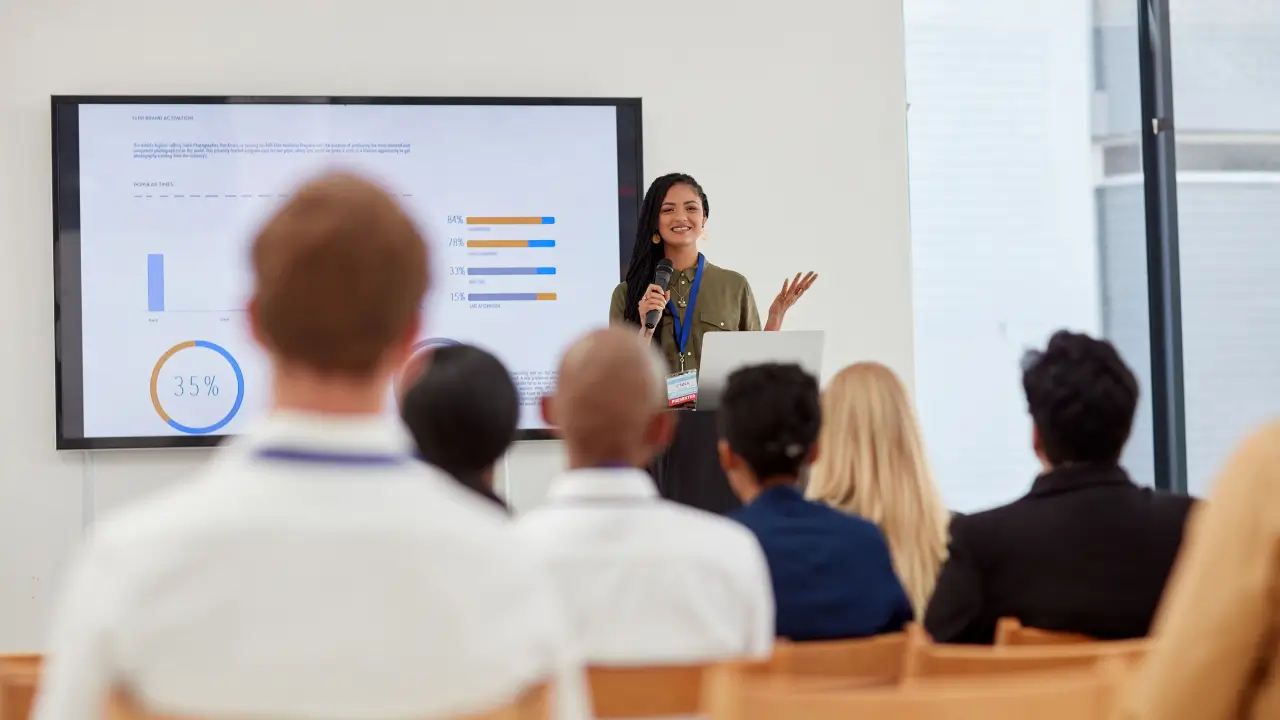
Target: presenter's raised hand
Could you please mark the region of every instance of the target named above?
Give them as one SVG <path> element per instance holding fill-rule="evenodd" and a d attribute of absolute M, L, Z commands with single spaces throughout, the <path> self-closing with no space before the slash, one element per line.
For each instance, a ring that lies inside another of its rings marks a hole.
<path fill-rule="evenodd" d="M 785 280 L 781 290 L 770 305 L 767 321 L 764 330 L 769 331 L 776 331 L 781 329 L 786 313 L 814 283 L 819 275 L 811 271 L 806 273 L 797 273 L 794 279 Z"/>
<path fill-rule="evenodd" d="M 666 307 L 670 296 L 669 291 L 665 291 L 659 286 L 655 284 L 650 284 L 647 289 L 645 294 L 640 301 L 638 307 L 641 324 L 641 335 L 650 336 L 654 330 L 643 327 L 645 316 L 651 311 L 656 310 L 660 312 Z"/>

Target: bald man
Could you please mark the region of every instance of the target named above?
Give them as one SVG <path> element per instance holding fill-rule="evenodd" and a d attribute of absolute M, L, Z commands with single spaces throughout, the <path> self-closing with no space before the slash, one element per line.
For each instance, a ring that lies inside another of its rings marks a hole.
<path fill-rule="evenodd" d="M 588 663 L 621 665 L 696 662 L 728 658 L 768 657 L 774 638 L 774 605 L 767 564 L 756 538 L 732 520 L 661 499 L 644 468 L 669 442 L 676 419 L 666 410 L 665 367 L 661 358 L 634 333 L 613 329 L 591 333 L 572 346 L 561 361 L 556 394 L 543 400 L 543 413 L 549 425 L 558 429 L 566 444 L 570 470 L 552 483 L 547 505 L 522 516 L 516 523 L 517 534 L 547 559 L 580 650 Z"/>

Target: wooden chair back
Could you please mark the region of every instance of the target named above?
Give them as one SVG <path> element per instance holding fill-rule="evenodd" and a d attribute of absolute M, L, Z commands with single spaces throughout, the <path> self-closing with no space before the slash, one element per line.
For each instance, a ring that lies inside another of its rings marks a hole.
<path fill-rule="evenodd" d="M 996 626 L 995 641 L 995 646 L 1032 645 L 1053 645 L 1095 642 L 1095 639 L 1083 634 L 1045 630 L 1023 626 L 1018 618 L 1011 617 L 999 618 Z"/>
<path fill-rule="evenodd" d="M 914 642 L 909 646 L 904 663 L 903 682 L 908 683 L 929 678 L 987 676 L 1012 673 L 1037 673 L 1089 668 L 1105 660 L 1114 660 L 1123 668 L 1144 657 L 1151 644 L 1145 638 L 1140 640 L 1095 642 L 1040 646 L 1006 646 L 1002 647 L 950 645 Z"/>
<path fill-rule="evenodd" d="M 935 686 L 901 686 L 885 689 L 813 689 L 777 683 L 757 683 L 746 681 L 732 667 L 722 666 L 709 671 L 705 707 L 711 720 L 845 720 L 849 718 L 874 718 L 881 720 L 1090 720 L 1108 718 L 1120 680 L 1110 663 L 1098 667 L 1037 677 L 997 678 L 942 683 Z"/>
<path fill-rule="evenodd" d="M 861 639 L 832 641 L 800 642 L 778 641 L 769 664 L 770 672 L 791 676 L 815 676 L 896 680 L 900 679 L 909 640 L 906 631 Z"/>
<path fill-rule="evenodd" d="M 0 655 L 0 720 L 27 720 L 31 713 L 34 704 L 40 678 L 41 656 L 34 654 Z"/>
<path fill-rule="evenodd" d="M 710 666 L 701 664 L 664 666 L 624 667 L 592 666 L 587 671 L 594 716 L 602 720 L 609 718 L 659 717 L 700 714 L 704 675 Z"/>
<path fill-rule="evenodd" d="M 554 716 L 551 705 L 550 690 L 546 684 L 540 684 L 522 693 L 520 697 L 510 703 L 489 712 L 465 716 L 457 720 L 551 720 Z M 195 720 L 171 715 L 150 713 L 146 710 L 127 693 L 119 691 L 113 695 L 107 716 L 108 720 Z"/>

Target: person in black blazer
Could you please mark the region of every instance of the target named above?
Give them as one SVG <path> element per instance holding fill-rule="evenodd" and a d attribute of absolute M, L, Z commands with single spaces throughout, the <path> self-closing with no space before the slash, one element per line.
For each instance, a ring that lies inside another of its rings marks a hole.
<path fill-rule="evenodd" d="M 821 416 L 817 381 L 796 365 L 767 365 L 741 369 L 730 376 L 718 413 L 721 426 L 719 457 L 731 487 L 745 505 L 730 516 L 754 532 L 767 558 L 775 600 L 777 636 L 796 641 L 854 638 L 897 631 L 913 619 L 912 607 L 894 570 L 887 542 L 875 524 L 806 499 L 797 488 L 802 471 L 815 459 Z"/>
<path fill-rule="evenodd" d="M 1110 343 L 1062 330 L 1054 335 L 1044 351 L 1030 353 L 1024 363 L 1023 385 L 1034 427 L 1032 444 L 1045 469 L 1025 496 L 1011 504 L 975 514 L 952 518 L 949 557 L 942 570 L 923 624 L 938 642 L 992 643 L 998 618 L 1014 616 L 1025 626 L 1115 640 L 1146 636 L 1183 537 L 1183 527 L 1194 500 L 1135 485 L 1118 462 L 1130 432 L 1139 395 L 1137 380 Z"/>

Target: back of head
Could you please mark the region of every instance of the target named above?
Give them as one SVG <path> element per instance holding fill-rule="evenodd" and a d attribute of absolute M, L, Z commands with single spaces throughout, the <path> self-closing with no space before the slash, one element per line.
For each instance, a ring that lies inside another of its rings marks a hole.
<path fill-rule="evenodd" d="M 507 370 L 499 360 L 488 352 L 472 346 L 459 345 L 437 348 L 426 358 L 424 371 L 405 393 L 401 407 L 402 418 L 413 436 L 424 460 L 442 469 L 467 484 L 472 485 L 502 457 L 515 437 L 519 420 L 519 398 L 517 390 Z"/>
<path fill-rule="evenodd" d="M 879 363 L 868 362 L 851 365 L 835 376 L 823 394 L 823 426 L 819 443 L 823 449 L 806 488 L 808 497 L 877 523 L 889 543 L 896 570 L 918 615 L 922 617 L 946 556 L 950 515 L 936 486 L 927 461 L 918 421 L 905 387 L 893 370 Z"/>
<path fill-rule="evenodd" d="M 390 351 L 411 343 L 429 278 L 425 242 L 412 221 L 387 192 L 367 180 L 348 174 L 332 174 L 313 180 L 296 191 L 259 232 L 251 248 L 255 283 L 251 312 L 257 335 L 276 362 L 294 365 L 319 374 L 360 378 L 374 375 L 388 365 Z"/>
<path fill-rule="evenodd" d="M 764 364 L 738 370 L 731 374 L 721 400 L 719 415 L 721 435 L 730 450 L 744 462 L 758 481 L 781 477 L 795 478 L 809 460 L 818 436 L 822 419 L 817 380 L 795 364 Z"/>
<path fill-rule="evenodd" d="M 650 345 L 631 331 L 613 328 L 591 332 L 571 346 L 561 361 L 554 395 L 544 401 L 544 416 L 565 440 L 572 467 L 609 464 L 645 465 L 669 438 L 669 427 L 655 422 L 666 410 L 664 363 Z"/>
<path fill-rule="evenodd" d="M 1060 331 L 1052 336 L 1044 351 L 1028 353 L 1024 361 L 1023 385 L 1030 413 L 1036 428 L 1041 452 L 1050 465 L 1056 466 L 1069 463 L 1112 463 L 1118 461 L 1130 433 L 1139 396 L 1137 380 L 1110 343 L 1077 333 Z"/>

